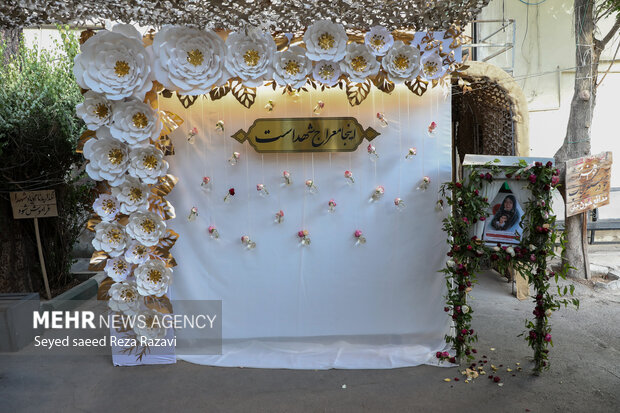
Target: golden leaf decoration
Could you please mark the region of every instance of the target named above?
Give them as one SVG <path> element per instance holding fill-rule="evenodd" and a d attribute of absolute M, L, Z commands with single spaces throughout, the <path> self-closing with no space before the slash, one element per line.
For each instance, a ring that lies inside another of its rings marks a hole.
<path fill-rule="evenodd" d="M 151 187 L 151 192 L 155 195 L 161 196 L 162 197 L 167 196 L 178 182 L 179 179 L 175 176 L 170 174 L 165 175 L 165 176 L 158 178 L 158 183 Z"/>
<path fill-rule="evenodd" d="M 145 97 L 144 102 L 149 104 L 153 109 L 158 109 L 158 94 L 162 89 L 163 91 L 163 85 L 158 82 L 154 79 L 153 84 L 151 90 L 146 93 Z"/>
<path fill-rule="evenodd" d="M 247 87 L 243 85 L 241 81 L 237 79 L 230 82 L 232 94 L 244 107 L 249 108 L 254 104 L 256 97 L 256 88 Z"/>
<path fill-rule="evenodd" d="M 372 79 L 374 85 L 383 92 L 388 94 L 392 93 L 395 87 L 395 84 L 387 78 L 387 74 L 382 70 Z"/>
<path fill-rule="evenodd" d="M 85 143 L 90 139 L 95 137 L 96 136 L 96 132 L 91 130 L 87 130 L 82 133 L 78 140 L 76 149 L 76 153 L 83 153 L 83 148 Z"/>
<path fill-rule="evenodd" d="M 445 56 L 442 61 L 442 65 L 447 66 L 453 65 L 456 61 L 454 56 L 454 52 L 453 50 Z"/>
<path fill-rule="evenodd" d="M 180 102 L 183 106 L 186 109 L 192 106 L 196 101 L 199 96 L 200 95 L 181 95 L 177 93 L 177 97 Z"/>
<path fill-rule="evenodd" d="M 155 147 L 159 149 L 163 152 L 164 156 L 170 156 L 175 154 L 175 150 L 174 145 L 173 145 L 171 140 L 168 135 L 164 136 L 160 136 L 158 140 L 155 143 Z"/>
<path fill-rule="evenodd" d="M 88 268 L 89 271 L 102 271 L 105 267 L 108 258 L 108 254 L 103 251 L 96 251 L 92 254 Z"/>
<path fill-rule="evenodd" d="M 356 84 L 349 82 L 346 85 L 346 90 L 347 98 L 351 106 L 355 106 L 360 104 L 361 102 L 365 100 L 371 90 L 372 84 L 370 80 L 366 80 L 365 82 Z"/>
<path fill-rule="evenodd" d="M 101 222 L 102 220 L 98 215 L 94 214 L 93 214 L 89 220 L 88 220 L 86 225 L 86 229 L 92 232 L 95 232 L 95 226 Z"/>
<path fill-rule="evenodd" d="M 228 81 L 225 85 L 217 87 L 213 87 L 209 93 L 209 95 L 212 101 L 214 101 L 222 98 L 228 94 L 230 92 L 231 88 L 229 83 Z"/>
<path fill-rule="evenodd" d="M 151 254 L 157 257 L 167 257 L 170 252 L 170 250 L 174 245 L 179 238 L 179 234 L 169 228 L 163 238 L 161 238 L 156 246 L 152 247 Z"/>
<path fill-rule="evenodd" d="M 160 297 L 150 296 L 144 297 L 144 302 L 147 308 L 151 309 L 163 314 L 172 314 L 173 308 L 171 303 L 168 297 L 164 295 L 164 296 Z"/>
<path fill-rule="evenodd" d="M 168 89 L 163 89 L 161 92 L 162 97 L 167 98 L 171 98 L 173 95 L 173 91 L 172 91 Z"/>
<path fill-rule="evenodd" d="M 92 29 L 88 29 L 86 30 L 85 30 L 80 33 L 80 37 L 79 41 L 80 45 L 84 44 L 86 41 L 96 34 L 96 32 Z"/>
<path fill-rule="evenodd" d="M 176 217 L 175 210 L 171 203 L 161 196 L 153 195 L 148 198 L 149 204 L 148 210 L 157 214 L 164 220 L 168 220 Z"/>
<path fill-rule="evenodd" d="M 159 117 L 162 122 L 163 126 L 160 136 L 164 136 L 168 135 L 178 128 L 178 127 L 184 123 L 184 120 L 180 116 L 169 111 L 159 111 Z"/>
<path fill-rule="evenodd" d="M 408 81 L 405 82 L 405 84 L 410 91 L 415 94 L 419 96 L 422 96 L 426 91 L 428 87 L 428 81 L 424 81 L 419 77 L 418 76 L 414 82 Z"/>
<path fill-rule="evenodd" d="M 110 297 L 108 293 L 111 287 L 115 282 L 111 277 L 106 277 L 101 283 L 98 288 L 97 295 L 97 300 L 109 300 Z"/>

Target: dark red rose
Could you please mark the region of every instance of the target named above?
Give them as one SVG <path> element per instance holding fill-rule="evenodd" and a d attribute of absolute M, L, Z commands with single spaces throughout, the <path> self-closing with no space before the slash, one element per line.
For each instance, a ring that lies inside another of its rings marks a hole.
<path fill-rule="evenodd" d="M 496 383 L 500 382 L 501 380 L 499 376 L 494 376 L 493 381 Z"/>
<path fill-rule="evenodd" d="M 485 178 L 485 174 L 484 173 L 480 173 L 479 175 L 480 179 L 484 179 Z"/>
<path fill-rule="evenodd" d="M 537 176 L 534 174 L 530 174 L 532 175 L 529 175 L 528 179 L 531 183 L 535 183 L 537 179 Z"/>
<path fill-rule="evenodd" d="M 549 191 L 551 189 L 550 185 L 546 184 L 546 186 L 545 184 L 543 188 L 545 191 Z"/>
<path fill-rule="evenodd" d="M 477 353 L 477 349 L 472 349 L 472 351 L 475 355 Z"/>
<path fill-rule="evenodd" d="M 462 329 L 461 332 L 462 335 L 466 335 L 468 334 L 468 330 L 466 329 Z"/>
<path fill-rule="evenodd" d="M 436 358 L 438 358 L 438 359 L 442 357 L 442 353 L 440 352 L 436 352 Z"/>
<path fill-rule="evenodd" d="M 458 189 L 462 188 L 462 183 L 458 182 L 455 184 L 456 188 L 460 188 Z"/>
<path fill-rule="evenodd" d="M 540 162 L 535 162 L 535 166 L 537 167 L 541 167 L 542 165 L 542 163 Z"/>
<path fill-rule="evenodd" d="M 473 249 L 472 245 L 467 245 L 467 250 L 471 251 Z"/>
<path fill-rule="evenodd" d="M 228 192 L 231 196 L 234 196 L 235 194 L 235 190 L 234 188 L 230 188 Z"/>
<path fill-rule="evenodd" d="M 548 161 L 546 164 L 547 169 L 548 168 L 551 168 L 553 166 L 553 162 L 552 161 Z"/>
<path fill-rule="evenodd" d="M 455 376 L 454 381 L 459 381 L 459 379 L 460 378 L 456 377 Z M 450 362 L 455 363 L 455 360 L 454 362 L 452 361 Z"/>
<path fill-rule="evenodd" d="M 475 191 L 474 189 L 474 193 L 477 197 L 479 195 L 479 191 L 477 188 Z"/>
<path fill-rule="evenodd" d="M 484 216 L 482 216 L 478 219 L 481 221 L 485 221 L 486 219 L 486 217 Z"/>
<path fill-rule="evenodd" d="M 450 357 L 449 360 L 450 363 L 456 363 L 456 361 L 455 357 Z M 458 381 L 458 379 L 454 379 L 457 381 Z"/>
<path fill-rule="evenodd" d="M 506 178 L 510 179 L 512 176 L 512 174 L 508 173 L 506 174 Z"/>
<path fill-rule="evenodd" d="M 447 312 L 451 311 L 450 310 L 450 308 L 448 307 L 444 307 L 444 311 Z"/>

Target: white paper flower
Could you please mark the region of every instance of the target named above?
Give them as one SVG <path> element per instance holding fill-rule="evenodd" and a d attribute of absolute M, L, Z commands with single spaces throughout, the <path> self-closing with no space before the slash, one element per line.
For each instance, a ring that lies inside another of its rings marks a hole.
<path fill-rule="evenodd" d="M 112 285 L 109 290 L 108 293 L 110 297 L 108 304 L 109 308 L 114 311 L 118 311 L 130 315 L 135 314 L 140 305 L 140 296 L 137 289 L 134 284 L 122 282 L 117 282 Z"/>
<path fill-rule="evenodd" d="M 314 61 L 319 61 L 324 60 L 336 62 L 342 60 L 345 55 L 348 38 L 344 28 L 341 24 L 337 24 L 327 20 L 319 20 L 308 27 L 303 37 L 304 42 L 306 46 L 308 58 Z"/>
<path fill-rule="evenodd" d="M 112 103 L 102 95 L 89 90 L 83 95 L 84 101 L 76 106 L 76 114 L 82 118 L 89 130 L 96 130 L 100 127 L 109 125 L 112 115 Z"/>
<path fill-rule="evenodd" d="M 388 78 L 395 83 L 401 83 L 416 78 L 420 70 L 420 53 L 418 48 L 410 45 L 406 45 L 403 41 L 396 41 L 393 46 L 382 60 L 382 66 L 388 75 Z"/>
<path fill-rule="evenodd" d="M 115 257 L 123 254 L 127 241 L 127 237 L 124 228 L 121 224 L 116 223 L 100 222 L 95 227 L 95 235 L 92 241 L 93 247 L 97 250 L 106 252 L 111 257 Z"/>
<path fill-rule="evenodd" d="M 90 161 L 86 166 L 86 173 L 93 179 L 97 181 L 107 180 L 111 186 L 117 186 L 123 183 L 125 179 L 125 173 L 129 166 L 129 156 L 127 148 L 125 144 L 110 137 L 99 138 L 99 135 L 110 136 L 106 128 L 102 128 L 97 131 L 98 137 L 89 139 L 84 145 L 83 152 L 84 157 Z"/>
<path fill-rule="evenodd" d="M 164 26 L 155 36 L 152 46 L 154 57 L 153 68 L 155 79 L 168 89 L 176 91 L 184 95 L 196 95 L 208 93 L 213 85 L 217 84 L 222 79 L 226 51 L 224 43 L 218 35 L 210 29 L 202 30 L 187 27 L 173 26 Z"/>
<path fill-rule="evenodd" d="M 149 259 L 149 248 L 143 245 L 136 241 L 132 241 L 127 247 L 125 254 L 125 260 L 132 264 L 142 264 Z"/>
<path fill-rule="evenodd" d="M 392 35 L 389 30 L 384 27 L 380 26 L 374 26 L 365 34 L 364 38 L 366 46 L 370 49 L 371 53 L 376 56 L 384 56 L 392 46 L 394 43 L 394 39 Z"/>
<path fill-rule="evenodd" d="M 331 86 L 335 85 L 338 81 L 341 74 L 340 65 L 337 63 L 325 60 L 323 60 L 315 63 L 313 71 L 313 78 L 317 81 L 326 86 Z"/>
<path fill-rule="evenodd" d="M 96 199 L 93 204 L 93 209 L 102 220 L 103 221 L 110 222 L 114 220 L 117 215 L 120 211 L 120 207 L 119 203 L 115 197 L 111 195 L 107 194 L 100 194 Z"/>
<path fill-rule="evenodd" d="M 138 210 L 147 210 L 149 205 L 148 200 L 148 196 L 150 195 L 149 184 L 143 184 L 139 179 L 127 176 L 124 183 L 117 187 L 113 187 L 111 191 L 113 196 L 115 196 L 120 203 L 120 212 L 128 215 Z"/>
<path fill-rule="evenodd" d="M 130 159 L 130 163 L 128 169 L 129 175 L 136 178 L 141 178 L 144 183 L 151 184 L 156 183 L 158 178 L 165 175 L 168 169 L 168 165 L 167 161 L 163 160 L 163 152 L 152 145 L 145 147 L 139 147 L 132 150 L 129 155 Z"/>
<path fill-rule="evenodd" d="M 437 79 L 444 75 L 446 71 L 446 68 L 442 66 L 442 60 L 438 53 L 435 52 L 431 53 L 427 52 L 422 56 L 421 61 L 421 67 L 423 76 L 428 80 Z"/>
<path fill-rule="evenodd" d="M 236 32 L 230 33 L 225 42 L 227 51 L 226 58 L 226 70 L 233 76 L 240 77 L 246 86 L 255 87 L 262 85 L 264 81 L 268 80 L 272 78 L 273 70 L 272 64 L 276 50 L 276 46 L 272 36 L 268 33 L 263 33 L 256 29 L 248 30 L 248 35 Z"/>
<path fill-rule="evenodd" d="M 370 51 L 366 45 L 357 43 L 352 43 L 347 45 L 345 58 L 340 64 L 342 72 L 344 72 L 348 74 L 351 81 L 355 83 L 361 83 L 365 81 L 368 76 L 373 76 L 378 73 L 380 66 L 378 61 L 370 52 Z"/>
<path fill-rule="evenodd" d="M 112 123 L 110 126 L 110 133 L 114 138 L 131 145 L 142 145 L 148 143 L 149 138 L 154 140 L 158 138 L 163 126 L 156 112 L 151 106 L 136 99 L 128 99 L 128 100 L 116 103 L 113 109 Z"/>
<path fill-rule="evenodd" d="M 79 86 L 103 94 L 108 100 L 119 100 L 133 95 L 142 101 L 147 93 L 152 88 L 151 71 L 151 54 L 150 47 L 145 48 L 142 41 L 142 37 L 132 25 L 118 24 L 111 31 L 101 30 L 85 42 L 81 47 L 81 53 L 77 55 L 74 61 L 74 75 Z"/>
<path fill-rule="evenodd" d="M 147 296 L 153 295 L 157 297 L 160 297 L 166 293 L 171 282 L 172 270 L 166 267 L 162 261 L 158 259 L 151 259 L 138 266 L 134 272 L 136 280 L 138 292 L 142 295 Z"/>
<path fill-rule="evenodd" d="M 133 329 L 137 336 L 137 339 L 140 343 L 143 339 L 150 340 L 161 339 L 165 337 L 167 330 L 165 326 L 166 324 L 163 318 L 163 314 L 153 310 L 146 310 L 140 312 L 137 316 L 134 324 Z"/>
<path fill-rule="evenodd" d="M 110 277 L 116 282 L 120 282 L 125 281 L 127 277 L 131 271 L 131 265 L 121 256 L 109 259 L 108 258 L 106 265 L 104 269 L 105 273 Z"/>
<path fill-rule="evenodd" d="M 274 69 L 273 78 L 280 86 L 289 85 L 293 88 L 297 89 L 303 86 L 306 82 L 306 77 L 312 70 L 312 63 L 305 54 L 305 50 L 298 46 L 293 46 L 283 52 L 278 52 L 275 56 L 273 65 Z"/>
<path fill-rule="evenodd" d="M 128 222 L 125 228 L 128 235 L 145 246 L 153 246 L 157 244 L 166 231 L 166 224 L 159 215 L 151 212 L 139 211 L 132 213 L 129 217 Z"/>

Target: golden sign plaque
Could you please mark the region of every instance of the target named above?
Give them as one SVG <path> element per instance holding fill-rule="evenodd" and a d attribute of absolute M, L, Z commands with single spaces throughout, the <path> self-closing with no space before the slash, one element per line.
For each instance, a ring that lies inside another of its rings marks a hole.
<path fill-rule="evenodd" d="M 231 136 L 241 143 L 247 140 L 258 153 L 327 152 L 351 152 L 357 149 L 364 139 L 371 141 L 381 133 L 370 127 L 364 130 L 363 126 L 353 117 L 317 117 L 313 118 L 264 118 L 255 120 L 247 132 L 240 130 Z"/>

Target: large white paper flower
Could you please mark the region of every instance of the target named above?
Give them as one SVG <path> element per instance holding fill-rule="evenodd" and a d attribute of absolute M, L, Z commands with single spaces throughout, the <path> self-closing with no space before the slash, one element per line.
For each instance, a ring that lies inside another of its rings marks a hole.
<path fill-rule="evenodd" d="M 121 256 L 109 259 L 108 258 L 106 265 L 104 269 L 105 273 L 110 277 L 116 282 L 120 282 L 125 281 L 127 277 L 131 271 L 131 265 Z"/>
<path fill-rule="evenodd" d="M 114 105 L 112 120 L 110 127 L 110 133 L 113 137 L 130 145 L 142 145 L 148 143 L 149 139 L 157 139 L 162 129 L 162 123 L 158 116 L 156 111 L 149 105 L 133 98 L 125 101 L 119 102 Z"/>
<path fill-rule="evenodd" d="M 378 61 L 370 52 L 370 51 L 366 45 L 358 43 L 350 43 L 346 49 L 346 55 L 344 59 L 340 64 L 342 72 L 344 72 L 348 74 L 351 81 L 357 83 L 361 83 L 365 81 L 368 76 L 373 76 L 377 74 L 380 66 Z"/>
<path fill-rule="evenodd" d="M 115 197 L 111 195 L 107 194 L 100 194 L 96 199 L 93 204 L 93 209 L 102 220 L 103 221 L 110 222 L 114 220 L 117 215 L 120 211 L 120 207 L 119 203 Z"/>
<path fill-rule="evenodd" d="M 313 61 L 327 60 L 337 62 L 343 59 L 345 55 L 348 38 L 344 28 L 341 24 L 337 24 L 327 20 L 319 20 L 308 27 L 303 37 L 304 42 L 306 46 L 307 51 L 306 55 Z"/>
<path fill-rule="evenodd" d="M 167 161 L 163 160 L 163 152 L 152 145 L 144 147 L 139 147 L 132 150 L 129 155 L 130 159 L 128 170 L 130 176 L 137 178 L 141 178 L 144 183 L 151 184 L 156 183 L 158 178 L 165 175 L 168 169 L 168 165 Z"/>
<path fill-rule="evenodd" d="M 136 321 L 134 324 L 133 329 L 137 336 L 137 340 L 140 342 L 144 340 L 152 340 L 164 338 L 167 332 L 165 320 L 163 318 L 164 315 L 154 310 L 144 310 L 137 314 Z"/>
<path fill-rule="evenodd" d="M 119 100 L 133 95 L 142 101 L 146 93 L 152 88 L 151 71 L 151 56 L 150 47 L 144 48 L 141 34 L 132 25 L 118 24 L 111 31 L 101 30 L 85 42 L 81 47 L 81 53 L 77 55 L 74 61 L 74 75 L 79 86 L 103 94 L 108 100 Z"/>
<path fill-rule="evenodd" d="M 83 95 L 84 101 L 76 106 L 76 114 L 82 118 L 89 130 L 97 130 L 99 127 L 109 125 L 112 115 L 112 103 L 102 95 L 89 90 Z"/>
<path fill-rule="evenodd" d="M 124 228 L 121 224 L 104 222 L 102 221 L 95 226 L 95 235 L 92 241 L 93 247 L 97 250 L 106 252 L 111 257 L 115 257 L 123 254 L 127 241 L 127 237 Z"/>
<path fill-rule="evenodd" d="M 287 51 L 277 53 L 274 60 L 274 69 L 273 78 L 280 86 L 289 85 L 293 88 L 297 89 L 303 86 L 306 82 L 306 77 L 312 70 L 312 63 L 305 54 L 305 50 L 298 46 L 291 46 Z"/>
<path fill-rule="evenodd" d="M 139 179 L 127 176 L 124 183 L 117 187 L 113 187 L 111 191 L 113 196 L 115 196 L 120 203 L 120 212 L 128 215 L 138 210 L 147 210 L 149 205 L 148 198 L 150 194 L 149 185 L 142 183 Z"/>
<path fill-rule="evenodd" d="M 402 83 L 417 77 L 420 70 L 420 53 L 418 48 L 414 46 L 408 45 L 401 41 L 396 41 L 393 46 L 382 60 L 382 67 L 387 73 L 390 80 L 395 83 Z"/>
<path fill-rule="evenodd" d="M 268 80 L 272 78 L 273 69 L 272 64 L 276 50 L 276 46 L 272 36 L 268 33 L 263 33 L 256 29 L 248 30 L 248 35 L 236 32 L 230 33 L 225 42 L 227 51 L 226 58 L 226 69 L 232 76 L 241 78 L 243 82 L 246 86 L 255 87 L 262 85 L 264 81 Z"/>
<path fill-rule="evenodd" d="M 394 39 L 392 35 L 389 30 L 384 27 L 380 26 L 374 26 L 366 33 L 364 37 L 365 43 L 368 47 L 373 55 L 378 56 L 384 56 L 392 46 L 394 43 Z"/>
<path fill-rule="evenodd" d="M 127 146 L 123 143 L 112 138 L 106 128 L 100 128 L 97 132 L 97 137 L 89 139 L 84 145 L 83 152 L 84 157 L 90 161 L 86 166 L 86 173 L 93 179 L 97 181 L 107 180 L 111 186 L 117 186 L 123 183 L 125 179 L 125 173 L 129 166 L 129 156 Z"/>
<path fill-rule="evenodd" d="M 128 315 L 132 315 L 136 313 L 140 306 L 140 296 L 137 289 L 134 284 L 122 282 L 115 282 L 109 289 L 108 294 L 110 297 L 108 304 L 109 308 L 115 311 L 122 312 Z"/>
<path fill-rule="evenodd" d="M 431 53 L 427 52 L 422 56 L 421 61 L 421 70 L 423 75 L 427 80 L 431 80 L 439 78 L 445 74 L 446 70 L 442 65 L 442 60 L 438 53 L 434 52 Z"/>
<path fill-rule="evenodd" d="M 313 78 L 317 81 L 326 86 L 331 86 L 335 85 L 338 81 L 341 74 L 340 65 L 332 61 L 322 60 L 323 61 L 316 62 L 313 69 Z"/>
<path fill-rule="evenodd" d="M 137 267 L 134 273 L 136 280 L 138 290 L 141 295 L 148 296 L 153 295 L 157 297 L 160 297 L 166 293 L 171 282 L 172 270 L 166 267 L 162 261 L 158 259 L 151 259 Z"/>
<path fill-rule="evenodd" d="M 185 95 L 196 95 L 208 93 L 212 86 L 218 83 L 222 78 L 226 52 L 224 43 L 218 35 L 210 29 L 200 30 L 192 28 L 176 26 L 164 26 L 155 36 L 152 46 L 154 57 L 153 67 L 155 79 L 165 87 Z"/>
<path fill-rule="evenodd" d="M 125 257 L 126 261 L 132 264 L 142 264 L 149 259 L 149 248 L 143 245 L 136 241 L 132 241 L 128 246 L 125 253 Z"/>
<path fill-rule="evenodd" d="M 128 222 L 125 228 L 128 235 L 145 246 L 153 246 L 157 244 L 166 231 L 166 224 L 159 215 L 151 212 L 139 211 L 132 213 L 129 217 Z"/>

